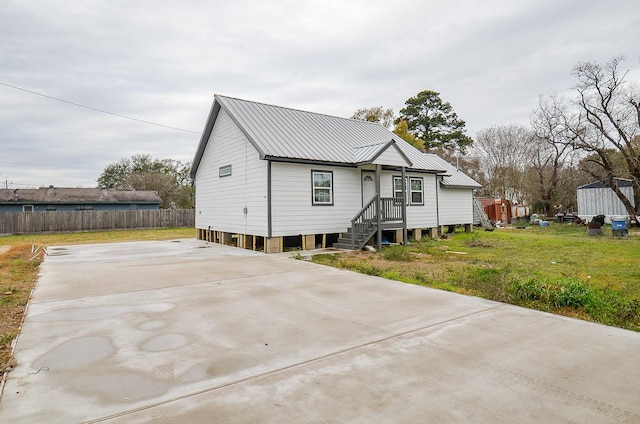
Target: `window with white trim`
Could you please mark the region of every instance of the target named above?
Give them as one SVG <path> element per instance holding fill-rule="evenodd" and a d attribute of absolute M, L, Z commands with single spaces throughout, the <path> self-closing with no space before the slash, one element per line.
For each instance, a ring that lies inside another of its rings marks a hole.
<path fill-rule="evenodd" d="M 406 177 L 407 187 L 407 195 L 403 197 L 402 184 L 402 177 L 395 176 L 393 179 L 393 194 L 394 198 L 400 198 L 404 197 L 408 205 L 424 205 L 424 194 L 423 177 Z"/>
<path fill-rule="evenodd" d="M 333 205 L 333 173 L 330 171 L 320 171 L 312 170 L 312 205 Z"/>

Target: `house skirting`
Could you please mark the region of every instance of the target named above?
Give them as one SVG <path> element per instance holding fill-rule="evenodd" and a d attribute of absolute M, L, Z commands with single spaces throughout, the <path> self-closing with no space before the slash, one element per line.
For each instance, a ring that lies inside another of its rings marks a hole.
<path fill-rule="evenodd" d="M 293 236 L 267 237 L 262 236 L 221 231 L 209 228 L 205 229 L 197 228 L 196 233 L 196 239 L 266 253 L 279 253 L 287 251 L 306 250 L 331 247 L 342 234 L 338 233 L 322 234 L 313 234 Z M 448 226 L 441 227 L 410 229 L 408 231 L 409 238 L 419 242 L 424 236 L 436 239 L 448 231 Z M 397 241 L 401 242 L 403 238 L 403 229 L 386 230 L 385 233 L 393 233 L 390 237 Z M 473 231 L 473 224 L 464 224 L 465 232 Z"/>
<path fill-rule="evenodd" d="M 206 229 L 196 229 L 196 239 L 201 240 L 267 253 L 278 253 L 287 251 L 304 250 L 309 250 L 330 247 L 337 241 L 339 234 L 316 234 L 292 236 L 271 237 L 267 237 L 249 234 L 233 233 L 208 228 Z"/>

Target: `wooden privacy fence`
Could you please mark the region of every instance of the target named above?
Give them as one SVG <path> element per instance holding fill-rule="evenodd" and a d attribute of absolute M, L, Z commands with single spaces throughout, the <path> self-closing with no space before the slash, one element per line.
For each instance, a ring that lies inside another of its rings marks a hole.
<path fill-rule="evenodd" d="M 195 209 L 161 209 L 159 210 L 120 210 L 98 211 L 57 211 L 35 212 L 0 212 L 0 235 L 15 234 L 20 233 L 27 234 L 53 232 L 67 232 L 101 230 L 155 228 L 186 227 L 195 227 Z"/>

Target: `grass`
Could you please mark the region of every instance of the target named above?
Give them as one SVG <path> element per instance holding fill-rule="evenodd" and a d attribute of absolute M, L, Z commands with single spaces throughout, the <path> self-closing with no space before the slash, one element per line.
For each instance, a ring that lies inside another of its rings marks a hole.
<path fill-rule="evenodd" d="M 391 279 L 490 299 L 634 330 L 640 332 L 640 257 L 640 231 L 633 229 L 627 239 L 613 238 L 609 227 L 605 227 L 605 235 L 589 237 L 584 227 L 552 223 L 550 227 L 531 226 L 524 229 L 501 229 L 491 232 L 477 230 L 470 233 L 456 232 L 441 240 L 424 239 L 406 246 L 386 246 L 379 252 L 353 252 L 336 255 L 322 255 L 314 257 L 315 262 Z"/>
<path fill-rule="evenodd" d="M 43 259 L 42 246 L 150 240 L 161 240 L 194 237 L 195 232 L 194 228 L 172 228 L 168 229 L 112 231 L 68 233 L 60 234 L 26 235 L 4 236 L 0 237 L 0 373 L 16 364 L 11 354 L 13 340 L 17 337 L 31 292 L 37 280 L 39 266 Z"/>

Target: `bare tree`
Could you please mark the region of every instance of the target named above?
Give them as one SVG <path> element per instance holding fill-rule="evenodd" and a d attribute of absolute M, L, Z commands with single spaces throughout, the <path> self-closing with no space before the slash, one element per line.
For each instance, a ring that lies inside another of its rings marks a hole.
<path fill-rule="evenodd" d="M 534 135 L 528 128 L 518 125 L 495 126 L 481 131 L 476 135 L 475 147 L 481 149 L 484 173 L 485 174 L 483 192 L 488 195 L 498 197 L 503 197 L 513 202 L 523 202 L 526 190 L 526 179 L 527 169 L 532 165 L 535 152 Z"/>
<path fill-rule="evenodd" d="M 381 106 L 376 106 L 368 108 L 361 108 L 356 111 L 350 118 L 364 121 L 375 122 L 379 123 L 385 127 L 391 129 L 394 119 L 394 112 L 392 108 L 385 109 Z"/>
<path fill-rule="evenodd" d="M 583 168 L 595 178 L 603 180 L 613 190 L 624 205 L 631 217 L 636 221 L 640 208 L 640 148 L 637 137 L 640 133 L 640 93 L 637 88 L 627 83 L 626 78 L 628 72 L 619 70 L 622 57 L 616 57 L 603 66 L 595 62 L 580 63 L 572 69 L 577 82 L 579 113 L 572 128 L 575 134 L 573 145 L 589 154 L 588 162 L 591 166 Z M 615 171 L 615 160 L 611 153 L 619 153 L 622 157 L 631 177 L 636 204 L 634 206 L 617 185 Z"/>
<path fill-rule="evenodd" d="M 575 138 L 569 120 L 568 106 L 563 99 L 556 96 L 552 96 L 547 99 L 540 97 L 538 105 L 531 117 L 531 124 L 535 134 L 534 144 L 536 148 L 534 150 L 532 165 L 535 177 L 534 189 L 537 198 L 542 204 L 547 215 L 552 215 L 553 203 L 560 203 L 558 190 L 563 167 L 574 151 L 573 142 Z M 568 173 L 562 173 L 565 180 Z M 563 198 L 566 207 L 567 202 Z"/>
<path fill-rule="evenodd" d="M 473 153 L 477 153 L 477 149 L 473 149 L 465 154 L 458 152 L 460 151 L 438 148 L 431 150 L 431 153 L 435 154 L 449 163 L 456 166 L 456 168 L 460 170 L 478 182 L 483 186 L 487 184 L 483 170 L 485 165 L 482 161 L 482 157 Z"/>

